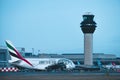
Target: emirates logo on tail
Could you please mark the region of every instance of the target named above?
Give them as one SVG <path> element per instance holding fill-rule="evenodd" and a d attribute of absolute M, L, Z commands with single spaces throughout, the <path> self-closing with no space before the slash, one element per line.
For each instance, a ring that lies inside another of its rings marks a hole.
<path fill-rule="evenodd" d="M 33 66 L 31 63 L 21 56 L 21 55 L 17 50 L 12 44 L 11 41 L 7 40 L 6 39 L 6 44 L 9 52 L 11 56 L 13 56 L 14 57 L 22 60 L 31 66 Z"/>

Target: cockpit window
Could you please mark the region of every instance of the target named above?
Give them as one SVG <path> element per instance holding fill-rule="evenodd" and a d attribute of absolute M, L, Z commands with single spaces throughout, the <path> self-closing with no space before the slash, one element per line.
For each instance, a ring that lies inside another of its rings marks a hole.
<path fill-rule="evenodd" d="M 61 59 L 57 62 L 59 63 L 63 63 L 66 64 L 66 65 L 71 63 L 70 60 L 65 59 Z"/>

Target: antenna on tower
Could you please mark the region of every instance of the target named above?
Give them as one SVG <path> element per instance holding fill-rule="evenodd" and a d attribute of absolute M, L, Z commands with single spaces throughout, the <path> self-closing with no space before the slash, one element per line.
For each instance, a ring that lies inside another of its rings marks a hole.
<path fill-rule="evenodd" d="M 94 15 L 90 12 L 86 12 L 85 15 Z"/>

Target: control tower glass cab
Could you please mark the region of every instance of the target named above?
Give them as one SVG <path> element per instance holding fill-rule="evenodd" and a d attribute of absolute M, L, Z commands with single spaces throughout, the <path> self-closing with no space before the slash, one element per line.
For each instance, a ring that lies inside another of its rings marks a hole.
<path fill-rule="evenodd" d="M 83 16 L 83 21 L 81 22 L 81 26 L 80 26 L 84 34 L 85 33 L 94 33 L 96 27 L 96 23 L 97 22 L 93 21 L 94 15 L 90 14 L 86 14 L 84 15 Z"/>
<path fill-rule="evenodd" d="M 80 26 L 82 31 L 84 34 L 84 65 L 92 66 L 93 64 L 93 34 L 95 30 L 96 26 L 96 22 L 93 20 L 94 16 L 95 15 L 90 14 L 87 14 L 83 15 L 83 20 L 80 24 L 82 25 Z"/>

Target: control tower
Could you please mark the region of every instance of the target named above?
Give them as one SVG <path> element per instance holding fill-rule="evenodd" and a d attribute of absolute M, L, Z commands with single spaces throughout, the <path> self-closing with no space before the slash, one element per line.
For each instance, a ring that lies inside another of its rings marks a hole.
<path fill-rule="evenodd" d="M 80 24 L 82 25 L 80 26 L 82 31 L 84 34 L 84 65 L 92 66 L 93 64 L 93 34 L 95 30 L 96 26 L 96 22 L 93 20 L 94 16 L 95 15 L 89 13 L 84 15 L 83 16 L 83 20 Z"/>

